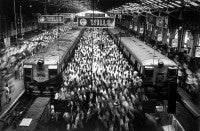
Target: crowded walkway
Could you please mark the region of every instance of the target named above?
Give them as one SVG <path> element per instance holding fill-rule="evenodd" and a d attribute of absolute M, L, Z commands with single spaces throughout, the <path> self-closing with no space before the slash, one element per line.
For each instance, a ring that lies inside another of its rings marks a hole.
<path fill-rule="evenodd" d="M 91 130 L 98 129 L 114 131 L 118 130 L 122 131 L 123 130 L 132 130 L 136 129 L 136 125 L 142 124 L 145 120 L 144 115 L 142 118 L 142 101 L 146 100 L 142 87 L 142 80 L 139 75 L 137 71 L 134 70 L 133 66 L 129 65 L 127 61 L 114 42 L 104 29 L 86 29 L 84 32 L 74 56 L 63 73 L 64 79 L 64 84 L 62 88 L 55 94 L 55 99 L 62 100 L 71 100 L 69 104 L 66 108 L 69 108 L 69 111 L 64 113 L 63 116 L 66 123 L 66 130 Z M 52 114 L 54 114 L 57 121 L 59 112 L 55 112 L 54 107 L 52 107 Z M 140 122 L 134 118 L 138 116 L 144 120 Z"/>

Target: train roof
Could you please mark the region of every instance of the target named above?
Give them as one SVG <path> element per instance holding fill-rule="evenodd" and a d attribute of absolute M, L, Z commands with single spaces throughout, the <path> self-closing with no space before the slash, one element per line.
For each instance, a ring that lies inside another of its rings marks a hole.
<path fill-rule="evenodd" d="M 133 36 L 131 37 L 121 37 L 121 41 L 122 43 L 129 51 L 137 60 L 138 61 L 144 66 L 153 65 L 158 65 L 158 61 L 160 60 L 164 62 L 165 65 L 170 66 L 177 66 L 175 62 L 171 60 L 167 57 L 163 55 L 149 46 L 147 45 L 143 42 Z M 108 29 L 113 35 L 117 35 L 119 34 L 121 29 L 117 28 L 113 28 L 115 29 Z M 120 32 L 124 32 L 123 30 Z"/>
<path fill-rule="evenodd" d="M 38 60 L 40 59 L 44 59 L 44 64 L 46 65 L 55 64 L 59 63 L 59 58 L 61 61 L 61 59 L 66 52 L 68 52 L 68 51 L 74 43 L 79 35 L 80 35 L 81 31 L 80 29 L 78 30 L 71 30 L 64 34 L 60 36 L 60 38 L 55 40 L 48 45 L 48 46 L 41 50 L 31 57 L 24 62 L 26 64 L 37 64 Z"/>
<path fill-rule="evenodd" d="M 167 66 L 177 66 L 175 62 L 171 60 L 167 57 L 163 55 L 149 46 L 147 45 L 143 42 L 134 37 L 121 37 L 121 41 L 123 44 L 129 51 L 137 60 L 138 62 L 144 66 L 149 66 L 156 65 L 154 66 L 158 65 L 158 61 L 161 60 Z"/>

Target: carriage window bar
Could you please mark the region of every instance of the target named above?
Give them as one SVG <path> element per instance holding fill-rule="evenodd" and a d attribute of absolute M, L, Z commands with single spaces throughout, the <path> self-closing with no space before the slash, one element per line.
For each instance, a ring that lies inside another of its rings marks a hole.
<path fill-rule="evenodd" d="M 177 76 L 177 68 L 169 68 L 168 70 L 168 74 L 171 78 L 172 75 L 173 77 Z"/>
<path fill-rule="evenodd" d="M 31 82 L 32 74 L 32 68 L 24 68 L 24 81 L 27 82 Z"/>
<path fill-rule="evenodd" d="M 57 74 L 57 69 L 49 69 L 49 79 L 54 78 Z"/>
<path fill-rule="evenodd" d="M 32 73 L 31 72 L 32 68 L 24 68 L 24 75 L 27 76 L 31 76 Z"/>
<path fill-rule="evenodd" d="M 152 69 L 148 70 L 145 70 L 145 73 L 146 77 L 150 77 L 154 75 L 153 74 L 154 70 Z"/>

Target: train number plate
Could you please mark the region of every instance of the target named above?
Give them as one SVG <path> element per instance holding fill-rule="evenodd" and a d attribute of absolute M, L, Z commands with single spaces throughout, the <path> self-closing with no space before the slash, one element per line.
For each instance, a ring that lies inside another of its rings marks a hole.
<path fill-rule="evenodd" d="M 45 78 L 46 77 L 38 77 L 38 82 L 44 82 Z"/>

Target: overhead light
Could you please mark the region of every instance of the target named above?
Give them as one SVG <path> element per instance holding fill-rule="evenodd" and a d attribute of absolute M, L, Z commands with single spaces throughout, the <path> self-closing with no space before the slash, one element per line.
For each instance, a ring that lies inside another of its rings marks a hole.
<path fill-rule="evenodd" d="M 169 3 L 175 6 L 180 7 L 181 7 L 181 6 L 175 3 L 171 2 Z"/>
<path fill-rule="evenodd" d="M 200 6 L 198 4 L 192 1 L 189 3 L 194 6 Z"/>
<path fill-rule="evenodd" d="M 176 3 L 181 4 L 183 2 L 179 1 L 175 1 Z"/>

